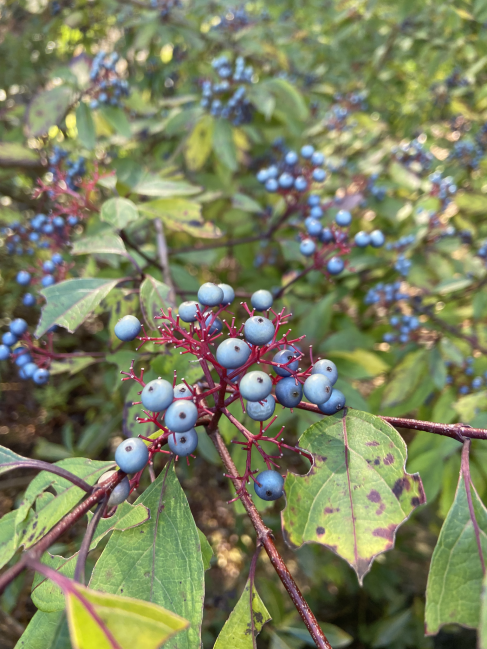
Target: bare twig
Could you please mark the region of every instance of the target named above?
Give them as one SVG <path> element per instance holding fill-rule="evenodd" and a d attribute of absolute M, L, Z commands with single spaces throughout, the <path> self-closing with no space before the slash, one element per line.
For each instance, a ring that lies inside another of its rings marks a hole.
<path fill-rule="evenodd" d="M 107 501 L 107 494 L 105 494 L 104 499 L 99 503 L 91 520 L 87 527 L 79 552 L 75 568 L 74 576 L 74 580 L 80 583 L 84 584 L 85 578 L 85 569 L 86 561 L 92 540 L 98 524 L 105 510 Z"/>
<path fill-rule="evenodd" d="M 170 287 L 171 291 L 170 298 L 171 303 L 175 305 L 175 290 L 170 271 L 168 256 L 168 249 L 165 237 L 162 220 L 159 218 L 154 219 L 154 223 L 156 231 L 156 236 L 159 259 L 162 269 L 163 277 L 165 284 Z"/>
<path fill-rule="evenodd" d="M 94 488 L 82 479 L 66 470 L 58 466 L 39 460 L 24 459 L 19 461 L 1 464 L 2 472 L 18 469 L 31 469 L 44 470 L 59 476 L 67 480 L 87 493 L 91 493 Z"/>

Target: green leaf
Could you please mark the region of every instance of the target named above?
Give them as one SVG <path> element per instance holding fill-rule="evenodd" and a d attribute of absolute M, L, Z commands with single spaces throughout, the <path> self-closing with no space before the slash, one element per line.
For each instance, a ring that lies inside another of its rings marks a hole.
<path fill-rule="evenodd" d="M 11 470 L 9 467 L 5 467 L 1 466 L 12 462 L 28 462 L 30 458 L 26 458 L 17 454 L 6 447 L 0 446 L 0 475 Z"/>
<path fill-rule="evenodd" d="M 169 180 L 153 175 L 147 175 L 138 182 L 132 189 L 133 192 L 146 196 L 151 196 L 165 198 L 177 196 L 184 196 L 197 194 L 201 192 L 201 187 L 182 181 Z"/>
<path fill-rule="evenodd" d="M 153 484 L 149 486 L 136 502 L 143 504 L 151 510 L 151 520 L 141 528 L 113 533 L 93 572 L 90 586 L 104 592 L 119 593 L 161 605 L 189 620 L 191 627 L 167 645 L 172 649 L 199 649 L 204 593 L 204 568 L 198 532 L 185 495 L 177 479 L 173 466 L 168 465 Z"/>
<path fill-rule="evenodd" d="M 171 290 L 169 286 L 157 280 L 147 273 L 140 289 L 140 304 L 147 326 L 152 330 L 156 329 L 157 323 L 153 321 L 155 316 L 161 315 L 161 308 L 167 313 L 168 306 L 174 306 L 171 296 Z"/>
<path fill-rule="evenodd" d="M 252 615 L 254 626 L 254 637 L 257 637 L 265 623 L 272 619 L 255 588 L 255 584 L 252 590 L 252 612 L 250 604 L 250 580 L 248 580 L 241 596 L 235 607 L 220 633 L 214 645 L 214 649 L 253 649 L 254 645 L 252 637 L 252 626 L 251 617 Z"/>
<path fill-rule="evenodd" d="M 484 215 L 487 209 L 487 196 L 484 194 L 480 194 L 460 192 L 455 195 L 454 202 L 461 211 L 471 214 L 477 214 Z"/>
<path fill-rule="evenodd" d="M 233 131 L 229 122 L 223 119 L 219 119 L 214 121 L 213 140 L 213 148 L 216 158 L 224 165 L 233 172 L 234 172 L 238 169 L 237 152 L 233 136 Z"/>
<path fill-rule="evenodd" d="M 100 112 L 106 120 L 119 134 L 125 138 L 131 138 L 131 128 L 130 123 L 124 111 L 120 107 L 103 106 L 100 110 Z"/>
<path fill-rule="evenodd" d="M 451 279 L 446 279 L 442 281 L 435 287 L 435 291 L 441 295 L 445 295 L 453 292 L 461 290 L 469 286 L 473 283 L 473 280 L 469 278 L 453 278 Z"/>
<path fill-rule="evenodd" d="M 37 611 L 16 645 L 14 649 L 72 649 L 66 615 L 64 611 L 49 613 Z"/>
<path fill-rule="evenodd" d="M 283 529 L 290 544 L 298 547 L 307 542 L 316 542 L 328 547 L 348 562 L 355 570 L 361 583 L 377 555 L 393 547 L 397 529 L 417 506 L 426 502 L 419 474 L 409 475 L 405 472 L 407 449 L 402 438 L 394 428 L 380 419 L 368 413 L 347 409 L 347 413 L 325 418 L 308 428 L 299 441 L 299 446 L 313 454 L 313 465 L 306 477 L 288 473 L 285 483 L 287 505 L 282 514 Z"/>
<path fill-rule="evenodd" d="M 18 163 L 24 167 L 31 167 L 35 168 L 41 166 L 41 162 L 38 153 L 20 143 L 14 142 L 0 142 L 0 167 L 16 166 Z"/>
<path fill-rule="evenodd" d="M 487 574 L 483 581 L 482 587 L 481 598 L 481 603 L 480 618 L 478 630 L 478 637 L 479 649 L 487 649 Z"/>
<path fill-rule="evenodd" d="M 59 124 L 64 117 L 73 99 L 73 94 L 71 89 L 67 86 L 61 85 L 50 90 L 41 92 L 34 96 L 26 112 L 26 126 L 29 136 L 38 136 L 46 134 L 51 126 Z"/>
<path fill-rule="evenodd" d="M 115 514 L 109 518 L 101 519 L 96 529 L 96 533 L 90 545 L 90 551 L 94 550 L 105 536 L 115 530 L 124 531 L 141 525 L 150 519 L 150 511 L 142 505 L 131 505 L 125 500 L 117 509 Z M 48 579 L 36 572 L 32 587 L 32 599 L 37 608 L 46 612 L 61 611 L 65 608 L 64 596 L 60 588 L 52 581 Z M 58 571 L 63 575 L 73 577 L 78 553 L 67 558 L 57 555 L 52 555 L 45 553 L 41 559 L 42 563 Z M 89 521 L 94 514 L 88 513 Z"/>
<path fill-rule="evenodd" d="M 105 230 L 95 235 L 85 237 L 74 242 L 72 248 L 72 254 L 76 255 L 87 254 L 109 254 L 126 255 L 127 253 L 125 246 L 121 238 L 115 233 L 109 230 Z"/>
<path fill-rule="evenodd" d="M 214 119 L 209 115 L 204 115 L 196 124 L 186 143 L 184 152 L 186 164 L 190 171 L 197 171 L 202 168 L 212 151 L 213 145 Z"/>
<path fill-rule="evenodd" d="M 104 202 L 101 208 L 100 216 L 101 220 L 109 223 L 116 229 L 121 230 L 127 226 L 130 223 L 137 220 L 139 216 L 136 205 L 128 199 L 116 197 L 117 198 L 112 198 Z"/>
<path fill-rule="evenodd" d="M 375 353 L 364 349 L 357 349 L 351 352 L 341 351 L 333 352 L 333 356 L 347 360 L 362 367 L 366 371 L 368 376 L 373 377 L 388 371 L 389 367 L 382 357 Z"/>
<path fill-rule="evenodd" d="M 55 324 L 62 326 L 72 333 L 92 312 L 98 305 L 118 283 L 118 279 L 96 278 L 81 278 L 68 280 L 43 289 L 41 293 L 46 299 L 47 303 L 42 309 L 40 321 L 35 333 L 36 337 L 40 337 L 51 327 Z"/>
<path fill-rule="evenodd" d="M 427 361 L 427 352 L 424 350 L 419 350 L 407 355 L 394 370 L 384 391 L 381 408 L 391 408 L 407 400 L 413 393 L 415 389 L 425 374 Z"/>
<path fill-rule="evenodd" d="M 10 561 L 17 549 L 15 522 L 17 512 L 14 510 L 4 515 L 0 520 L 0 568 Z"/>
<path fill-rule="evenodd" d="M 139 211 L 150 218 L 161 218 L 168 229 L 176 231 L 185 232 L 191 235 L 206 238 L 213 238 L 221 236 L 221 232 L 211 222 L 205 222 L 201 214 L 201 204 L 184 198 L 175 198 L 171 199 L 159 199 L 145 203 L 139 204 Z"/>
<path fill-rule="evenodd" d="M 250 197 L 240 193 L 237 193 L 232 196 L 232 207 L 239 209 L 245 212 L 256 213 L 261 213 L 263 210 L 262 206 L 256 201 Z"/>
<path fill-rule="evenodd" d="M 305 102 L 301 94 L 294 85 L 283 79 L 273 79 L 262 85 L 273 94 L 276 100 L 276 105 L 281 111 L 290 115 L 294 118 L 303 121 L 307 119 L 309 112 Z"/>
<path fill-rule="evenodd" d="M 91 110 L 88 104 L 81 101 L 78 106 L 76 112 L 76 126 L 78 133 L 78 138 L 81 144 L 86 148 L 91 150 L 94 149 L 96 142 L 96 132 Z"/>
<path fill-rule="evenodd" d="M 77 357 L 73 356 L 62 361 L 54 361 L 52 362 L 49 370 L 51 375 L 61 374 L 68 371 L 71 376 L 81 371 L 95 362 L 99 361 L 99 359 L 87 356 L 85 357 Z"/>
<path fill-rule="evenodd" d="M 69 590 L 65 592 L 68 623 L 74 649 L 134 649 L 157 649 L 188 626 L 187 620 L 157 605 L 136 599 L 94 591 L 73 582 Z M 114 647 L 113 640 L 117 643 Z"/>
<path fill-rule="evenodd" d="M 342 629 L 334 624 L 323 622 L 319 622 L 319 625 L 330 643 L 334 649 L 340 649 L 348 646 L 353 642 L 353 637 L 351 636 Z M 279 631 L 297 638 L 308 645 L 314 647 L 316 646 L 304 624 L 294 624 L 291 626 L 284 625 L 278 627 Z"/>
<path fill-rule="evenodd" d="M 389 172 L 391 179 L 401 187 L 414 191 L 420 187 L 421 183 L 421 179 L 417 175 L 410 171 L 404 166 L 397 162 L 392 162 L 389 168 Z"/>
<path fill-rule="evenodd" d="M 453 404 L 453 407 L 458 414 L 462 422 L 468 423 L 481 411 L 485 410 L 487 407 L 487 391 L 484 390 L 479 392 L 473 393 L 459 398 L 456 403 Z"/>
<path fill-rule="evenodd" d="M 455 499 L 442 527 L 432 558 L 428 579 L 426 593 L 425 628 L 428 635 L 436 634 L 443 625 L 456 623 L 475 629 L 480 622 L 480 600 L 482 585 L 482 570 L 473 526 L 470 516 L 465 486 L 464 477 L 460 474 Z M 475 516 L 481 532 L 481 544 L 484 556 L 487 556 L 487 511 L 472 484 L 471 491 Z"/>
<path fill-rule="evenodd" d="M 203 532 L 198 528 L 197 529 L 202 553 L 202 557 L 204 566 L 204 570 L 206 571 L 210 568 L 211 564 L 211 560 L 213 556 L 213 550 L 211 546 Z"/>

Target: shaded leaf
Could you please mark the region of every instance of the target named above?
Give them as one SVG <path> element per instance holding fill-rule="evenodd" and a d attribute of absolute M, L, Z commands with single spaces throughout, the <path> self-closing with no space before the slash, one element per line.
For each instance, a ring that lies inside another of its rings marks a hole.
<path fill-rule="evenodd" d="M 154 317 L 160 315 L 162 308 L 167 314 L 167 308 L 172 305 L 171 295 L 171 291 L 170 287 L 147 274 L 140 288 L 140 304 L 147 326 L 153 331 L 156 327 L 158 323 L 154 321 Z"/>
<path fill-rule="evenodd" d="M 418 351 L 407 355 L 394 370 L 388 382 L 383 394 L 381 408 L 388 408 L 393 407 L 407 400 L 413 393 L 418 384 L 424 376 L 426 370 L 427 358 L 427 354 L 425 350 L 418 350 Z"/>
<path fill-rule="evenodd" d="M 126 138 L 131 138 L 131 128 L 130 123 L 125 113 L 122 108 L 103 105 L 100 109 L 100 112 L 109 124 L 122 136 Z"/>
<path fill-rule="evenodd" d="M 61 361 L 54 361 L 52 362 L 49 370 L 51 375 L 61 374 L 68 371 L 70 375 L 76 374 L 95 362 L 99 361 L 99 359 L 87 356 L 85 357 L 78 357 L 74 356 Z"/>
<path fill-rule="evenodd" d="M 41 162 L 38 153 L 19 143 L 15 142 L 0 142 L 0 167 L 7 167 L 19 164 L 25 167 L 31 167 L 35 168 L 41 166 Z"/>
<path fill-rule="evenodd" d="M 0 446 L 0 475 L 10 470 L 10 468 L 6 467 L 1 466 L 12 462 L 28 462 L 30 458 L 25 458 L 17 454 L 11 450 L 5 447 Z"/>
<path fill-rule="evenodd" d="M 43 289 L 41 293 L 46 299 L 47 303 L 42 309 L 40 321 L 35 333 L 36 337 L 39 337 L 55 324 L 62 326 L 72 333 L 79 326 L 118 283 L 118 279 L 96 278 L 80 278 L 67 280 Z"/>
<path fill-rule="evenodd" d="M 94 235 L 85 237 L 74 242 L 72 248 L 72 254 L 76 255 L 81 254 L 111 254 L 126 255 L 126 248 L 121 238 L 116 234 L 108 230 L 106 230 Z"/>
<path fill-rule="evenodd" d="M 284 79 L 273 79 L 263 84 L 265 88 L 271 92 L 274 96 L 276 101 L 276 106 L 282 111 L 290 115 L 296 119 L 303 121 L 307 119 L 308 115 L 308 109 L 303 97 L 296 87 Z"/>
<path fill-rule="evenodd" d="M 410 475 L 405 472 L 407 449 L 402 438 L 393 427 L 368 413 L 347 409 L 346 413 L 323 419 L 310 427 L 300 439 L 298 446 L 314 454 L 313 466 L 305 477 L 288 473 L 285 484 L 288 505 L 282 514 L 283 529 L 291 546 L 299 546 L 307 542 L 316 542 L 324 545 L 346 560 L 355 570 L 361 583 L 375 556 L 393 547 L 397 529 L 417 506 L 426 502 L 419 474 Z"/>
<path fill-rule="evenodd" d="M 171 199 L 159 199 L 145 203 L 139 204 L 139 211 L 150 218 L 161 218 L 166 226 L 171 230 L 185 232 L 193 236 L 197 236 L 203 238 L 213 238 L 221 236 L 221 231 L 210 222 L 205 222 L 201 214 L 201 204 L 197 202 L 182 198 L 175 198 Z"/>
<path fill-rule="evenodd" d="M 334 649 L 340 649 L 348 646 L 352 643 L 353 639 L 349 634 L 339 627 L 333 624 L 324 622 L 318 622 L 328 640 Z M 297 638 L 308 645 L 314 647 L 316 646 L 304 624 L 295 624 L 288 626 L 279 626 L 279 631 Z"/>
<path fill-rule="evenodd" d="M 182 181 L 169 180 L 150 175 L 152 176 L 146 176 L 137 183 L 132 189 L 136 193 L 146 196 L 151 196 L 165 198 L 177 196 L 193 195 L 201 192 L 201 187 Z"/>
<path fill-rule="evenodd" d="M 14 510 L 4 515 L 0 520 L 0 568 L 4 566 L 13 556 L 18 546 L 16 539 L 15 519 L 16 519 L 17 512 Z"/>
<path fill-rule="evenodd" d="M 204 569 L 206 572 L 210 567 L 212 558 L 214 553 L 212 548 L 206 537 L 202 531 L 198 527 L 197 529 L 199 537 L 202 554 Z"/>
<path fill-rule="evenodd" d="M 139 217 L 136 205 L 131 201 L 125 198 L 115 197 L 104 202 L 101 208 L 100 216 L 101 220 L 109 223 L 115 228 L 119 230 L 123 229 L 131 222 L 136 221 Z"/>
<path fill-rule="evenodd" d="M 31 620 L 25 631 L 15 646 L 15 649 L 72 649 L 66 615 L 64 611 L 49 613 L 37 611 Z"/>
<path fill-rule="evenodd" d="M 184 150 L 186 164 L 189 170 L 193 171 L 197 171 L 202 168 L 211 153 L 213 146 L 214 119 L 209 115 L 204 115 L 196 124 L 192 132 L 186 141 L 185 152 Z"/>
<path fill-rule="evenodd" d="M 395 161 L 390 164 L 389 171 L 392 180 L 400 186 L 413 191 L 419 188 L 421 184 L 421 179 L 415 174 L 407 169 L 406 167 Z"/>
<path fill-rule="evenodd" d="M 238 169 L 237 154 L 236 146 L 233 137 L 233 131 L 229 122 L 223 119 L 219 119 L 214 122 L 213 137 L 213 148 L 216 158 L 224 165 L 233 172 Z"/>
<path fill-rule="evenodd" d="M 51 126 L 58 125 L 65 115 L 73 99 L 73 94 L 71 89 L 67 86 L 61 85 L 50 90 L 41 92 L 34 96 L 26 112 L 26 124 L 27 130 L 30 136 L 38 136 L 46 134 Z"/>
<path fill-rule="evenodd" d="M 243 211 L 253 213 L 261 213 L 263 210 L 261 205 L 256 201 L 250 197 L 240 193 L 237 193 L 232 196 L 232 206 Z"/>
<path fill-rule="evenodd" d="M 78 139 L 83 146 L 88 149 L 94 149 L 96 142 L 96 134 L 95 127 L 91 110 L 88 104 L 81 101 L 78 106 L 76 112 L 76 126 L 78 133 Z"/>

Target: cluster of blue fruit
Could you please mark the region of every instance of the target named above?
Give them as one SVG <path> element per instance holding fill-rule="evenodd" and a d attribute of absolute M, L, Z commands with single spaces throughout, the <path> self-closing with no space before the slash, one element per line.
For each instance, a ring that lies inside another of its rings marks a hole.
<path fill-rule="evenodd" d="M 221 14 L 219 23 L 212 26 L 212 29 L 221 30 L 238 31 L 255 23 L 255 18 L 249 14 L 244 6 L 240 6 L 234 9 L 230 8 L 222 15 Z M 261 13 L 261 19 L 267 19 L 269 16 L 268 11 L 264 10 Z"/>
<path fill-rule="evenodd" d="M 411 333 L 418 329 L 420 325 L 419 319 L 415 316 L 411 315 L 393 315 L 389 320 L 390 325 L 397 333 L 388 332 L 384 334 L 383 338 L 384 342 L 393 343 L 397 341 L 403 344 L 409 342 Z"/>
<path fill-rule="evenodd" d="M 379 174 L 377 173 L 372 174 L 368 180 L 367 187 L 368 192 L 372 195 L 372 197 L 379 201 L 383 201 L 386 196 L 387 191 L 385 187 L 377 184 L 377 180 L 379 179 Z"/>
<path fill-rule="evenodd" d="M 450 152 L 449 159 L 454 160 L 464 167 L 473 170 L 478 168 L 485 155 L 485 151 L 480 147 L 478 143 L 467 140 L 460 140 L 454 144 L 452 151 Z"/>
<path fill-rule="evenodd" d="M 49 157 L 49 170 L 53 175 L 53 180 L 56 181 L 60 179 L 60 165 L 64 162 L 65 170 L 65 175 L 64 179 L 70 190 L 79 191 L 80 180 L 86 173 L 86 160 L 83 156 L 79 156 L 76 160 L 70 160 L 68 151 L 67 151 L 56 145 L 53 148 L 53 152 Z M 52 192 L 47 193 L 52 197 Z"/>
<path fill-rule="evenodd" d="M 2 228 L 1 232 L 6 238 L 6 248 L 9 254 L 20 256 L 25 254 L 34 256 L 36 248 L 41 249 L 48 249 L 66 243 L 72 227 L 78 224 L 78 219 L 75 215 L 61 216 L 46 215 L 39 213 L 34 216 L 25 226 L 17 221 L 10 224 L 8 228 Z"/>
<path fill-rule="evenodd" d="M 484 242 L 479 248 L 477 251 L 476 255 L 479 257 L 487 264 L 487 242 Z"/>
<path fill-rule="evenodd" d="M 103 105 L 118 107 L 122 105 L 121 99 L 129 95 L 129 85 L 127 80 L 121 78 L 116 69 L 116 65 L 119 59 L 119 55 L 115 52 L 107 53 L 103 50 L 100 50 L 93 59 L 90 74 L 90 79 L 94 85 L 92 92 L 93 97 L 90 103 L 90 107 L 94 110 Z"/>
<path fill-rule="evenodd" d="M 298 366 L 303 355 L 294 345 L 287 345 L 277 351 L 269 363 L 277 376 L 273 377 L 260 370 L 252 370 L 246 365 L 251 357 L 260 358 L 259 350 L 275 341 L 276 329 L 273 321 L 262 315 L 251 315 L 243 325 L 242 337 L 231 336 L 218 344 L 213 360 L 206 355 L 206 359 L 216 367 L 227 371 L 230 380 L 241 398 L 246 400 L 245 411 L 252 420 L 263 422 L 273 416 L 277 402 L 285 407 L 294 408 L 299 404 L 304 396 L 326 414 L 334 414 L 345 406 L 345 396 L 334 386 L 338 378 L 338 370 L 332 361 L 321 359 L 314 363 L 309 375 L 301 378 Z M 175 455 L 185 457 L 194 452 L 198 444 L 198 436 L 195 429 L 199 416 L 205 414 L 189 385 L 182 383 L 175 386 L 159 377 L 145 385 L 141 394 L 141 402 L 146 410 L 155 413 L 164 413 L 164 422 L 169 432 L 167 440 L 169 448 Z M 178 320 L 192 325 L 197 322 L 202 330 L 208 330 L 210 335 L 219 336 L 223 329 L 223 322 L 212 312 L 213 307 L 223 308 L 229 306 L 235 297 L 234 289 L 226 284 L 205 283 L 198 289 L 198 301 L 188 301 L 181 304 L 178 311 Z M 256 494 L 267 500 L 274 500 L 282 495 L 282 476 L 273 471 L 257 475 Z M 138 337 L 142 327 L 140 322 L 135 316 L 127 315 L 115 325 L 115 334 L 121 341 L 131 341 Z M 147 454 L 142 450 L 141 439 L 137 443 L 143 457 L 133 465 L 125 462 L 127 444 L 135 449 L 133 439 L 123 442 L 117 451 L 116 459 L 121 469 L 129 473 L 140 471 L 147 461 Z M 250 297 L 254 311 L 267 312 L 273 305 L 273 296 L 268 290 L 258 290 Z M 268 491 L 269 484 L 280 484 L 280 489 Z M 275 386 L 275 396 L 271 393 Z"/>
<path fill-rule="evenodd" d="M 386 306 L 390 306 L 397 302 L 404 300 L 409 300 L 409 294 L 401 291 L 401 281 L 397 281 L 390 284 L 378 283 L 376 286 L 369 289 L 364 299 L 364 303 L 367 305 L 380 304 Z"/>
<path fill-rule="evenodd" d="M 487 371 L 482 374 L 475 376 L 474 361 L 473 357 L 468 357 L 465 361 L 464 366 L 460 368 L 454 366 L 452 362 L 448 360 L 445 361 L 445 365 L 447 369 L 448 373 L 446 377 L 446 384 L 451 385 L 461 383 L 458 388 L 458 393 L 463 396 L 486 387 L 487 381 Z M 466 377 L 468 377 L 469 383 L 465 383 Z"/>
<path fill-rule="evenodd" d="M 417 139 L 415 139 L 410 142 L 402 144 L 399 146 L 393 147 L 392 152 L 395 156 L 396 160 L 408 168 L 416 169 L 419 171 L 423 171 L 429 169 L 435 157 L 430 152 L 425 150 L 424 145 Z"/>
<path fill-rule="evenodd" d="M 40 367 L 34 362 L 30 353 L 24 346 L 18 344 L 23 334 L 27 332 L 28 326 L 27 322 L 21 318 L 17 318 L 10 323 L 9 330 L 3 334 L 0 346 L 0 362 L 11 358 L 19 369 L 19 377 L 24 380 L 31 379 L 38 385 L 44 385 L 49 379 L 49 370 Z"/>
<path fill-rule="evenodd" d="M 353 124 L 348 121 L 349 116 L 354 112 L 367 110 L 366 92 L 352 92 L 345 95 L 339 94 L 334 94 L 334 102 L 325 115 L 325 124 L 328 130 L 334 130 L 341 131 L 349 129 Z"/>
<path fill-rule="evenodd" d="M 300 155 L 296 152 L 291 150 L 287 151 L 278 163 L 267 168 L 261 169 L 257 174 L 257 180 L 264 185 L 266 190 L 271 193 L 279 192 L 284 193 L 294 192 L 300 194 L 305 192 L 309 189 L 312 182 L 323 183 L 327 176 L 326 172 L 323 168 L 325 161 L 324 155 L 320 152 L 316 151 L 312 145 L 306 145 L 301 148 Z"/>
<path fill-rule="evenodd" d="M 252 119 L 254 109 L 250 101 L 247 97 L 245 84 L 250 84 L 254 73 L 252 66 L 246 66 L 244 58 L 240 56 L 236 59 L 234 68 L 226 56 L 219 56 L 212 61 L 212 65 L 221 80 L 217 84 L 209 80 L 202 81 L 202 98 L 200 104 L 203 108 L 209 109 L 211 115 L 229 120 L 235 125 L 249 123 Z"/>

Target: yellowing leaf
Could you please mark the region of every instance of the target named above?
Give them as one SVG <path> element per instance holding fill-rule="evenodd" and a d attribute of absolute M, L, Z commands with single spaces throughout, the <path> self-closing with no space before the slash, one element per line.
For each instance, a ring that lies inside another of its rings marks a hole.
<path fill-rule="evenodd" d="M 192 171 L 196 171 L 202 168 L 211 153 L 213 145 L 213 134 L 214 122 L 211 116 L 205 115 L 197 122 L 192 132 L 187 141 L 184 153 L 187 167 Z"/>

